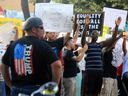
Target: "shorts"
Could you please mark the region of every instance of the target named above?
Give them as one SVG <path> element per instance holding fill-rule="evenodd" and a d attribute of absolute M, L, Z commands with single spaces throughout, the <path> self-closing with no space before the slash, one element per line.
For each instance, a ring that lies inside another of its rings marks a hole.
<path fill-rule="evenodd" d="M 102 86 L 102 80 L 103 74 L 102 76 L 102 71 L 86 71 L 85 74 L 85 93 L 88 94 L 99 94 Z"/>

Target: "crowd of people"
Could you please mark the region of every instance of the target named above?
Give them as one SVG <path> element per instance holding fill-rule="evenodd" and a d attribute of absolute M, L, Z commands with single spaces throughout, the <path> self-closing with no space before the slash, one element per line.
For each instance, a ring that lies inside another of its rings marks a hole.
<path fill-rule="evenodd" d="M 118 37 L 118 28 L 121 22 L 122 18 L 120 16 L 115 22 L 115 29 L 113 33 L 111 38 L 106 39 L 105 41 L 97 42 L 98 36 L 99 35 L 96 29 L 91 29 L 89 33 L 90 33 L 91 41 L 86 41 L 86 36 L 88 25 L 92 22 L 89 19 L 89 15 L 86 15 L 85 20 L 85 24 L 82 35 L 81 40 L 81 44 L 76 44 L 78 37 L 80 25 L 79 22 L 79 18 L 77 21 L 77 28 L 75 33 L 73 37 L 69 37 L 71 32 L 67 32 L 63 37 L 57 37 L 56 32 L 45 32 L 45 29 L 43 25 L 43 21 L 37 17 L 31 17 L 27 19 L 23 27 L 24 36 L 22 38 L 18 38 L 18 29 L 15 27 L 16 32 L 14 41 L 9 44 L 5 53 L 2 58 L 2 62 L 0 65 L 0 71 L 2 74 L 3 80 L 7 85 L 3 87 L 4 91 L 0 91 L 0 96 L 5 96 L 9 93 L 8 96 L 18 96 L 19 93 L 23 93 L 29 95 L 34 91 L 38 89 L 42 85 L 48 82 L 52 81 L 57 83 L 59 88 L 58 92 L 53 96 L 128 96 L 127 91 L 128 93 L 128 69 L 127 65 L 128 59 L 128 55 L 126 47 L 126 41 L 128 41 L 128 37 L 123 35 L 124 29 Z M 113 51 L 116 43 L 120 38 L 123 38 L 123 42 L 122 46 L 124 55 L 124 61 L 122 65 L 122 72 L 119 77 L 117 74 L 117 60 L 116 55 Z M 38 93 L 33 96 L 51 96 L 49 95 L 43 95 L 40 93 Z M 5 88 L 10 87 L 10 91 L 5 93 Z M 71 20 L 73 22 L 73 16 Z"/>

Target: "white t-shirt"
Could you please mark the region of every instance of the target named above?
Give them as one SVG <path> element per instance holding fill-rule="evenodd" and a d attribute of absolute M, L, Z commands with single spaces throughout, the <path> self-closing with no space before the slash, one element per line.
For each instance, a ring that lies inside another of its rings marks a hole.
<path fill-rule="evenodd" d="M 78 64 L 81 66 L 81 70 L 84 70 L 85 72 L 85 65 L 86 61 L 84 59 L 84 55 L 83 58 L 81 60 Z"/>
<path fill-rule="evenodd" d="M 123 62 L 123 67 L 121 79 L 123 78 L 123 74 L 128 71 L 128 51 L 125 56 L 123 58 L 124 64 Z"/>

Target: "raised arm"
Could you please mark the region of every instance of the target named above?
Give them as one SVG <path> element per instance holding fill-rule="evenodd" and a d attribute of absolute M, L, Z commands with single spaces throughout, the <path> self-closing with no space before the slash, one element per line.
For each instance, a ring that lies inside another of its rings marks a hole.
<path fill-rule="evenodd" d="M 125 36 L 123 40 L 122 49 L 123 47 L 124 57 L 127 53 L 126 44 L 127 39 L 128 41 L 128 36 Z"/>
<path fill-rule="evenodd" d="M 118 17 L 117 22 L 115 19 L 115 24 L 116 24 L 114 33 L 113 34 L 111 38 L 105 41 L 101 41 L 100 43 L 102 48 L 108 46 L 112 44 L 116 38 L 118 32 L 118 28 L 120 24 L 122 19 L 120 18 L 122 17 Z"/>
<path fill-rule="evenodd" d="M 124 29 L 123 29 L 120 35 L 118 35 L 120 36 L 116 38 L 114 42 L 115 43 L 110 44 L 112 45 L 107 46 L 106 51 L 107 52 L 112 48 L 121 37 L 123 37 L 123 35 Z"/>
<path fill-rule="evenodd" d="M 18 29 L 19 28 L 15 27 L 14 28 L 16 32 L 15 34 L 14 41 L 15 41 L 19 39 L 18 33 Z"/>
<path fill-rule="evenodd" d="M 79 20 L 78 18 L 77 23 L 78 23 L 76 31 L 73 38 L 75 42 L 75 44 L 78 38 L 79 29 L 80 27 Z"/>
<path fill-rule="evenodd" d="M 67 32 L 65 36 L 64 37 L 63 45 L 64 45 L 70 36 L 71 32 Z M 73 23 L 74 19 L 74 18 L 73 15 L 71 20 Z"/>
<path fill-rule="evenodd" d="M 86 40 L 86 35 L 88 26 L 90 23 L 92 19 L 90 21 L 89 19 L 89 15 L 86 15 L 85 20 L 85 24 L 82 34 L 81 43 L 82 47 L 84 47 Z"/>

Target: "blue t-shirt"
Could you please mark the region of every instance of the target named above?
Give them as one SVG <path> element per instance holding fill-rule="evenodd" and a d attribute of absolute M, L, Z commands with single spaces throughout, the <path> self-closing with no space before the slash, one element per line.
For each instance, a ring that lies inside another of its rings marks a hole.
<path fill-rule="evenodd" d="M 64 48 L 63 54 L 64 68 L 63 77 L 67 78 L 68 77 L 75 77 L 77 74 L 77 66 L 75 61 L 71 60 L 72 57 L 76 55 L 71 51 L 73 50 L 68 50 Z"/>

